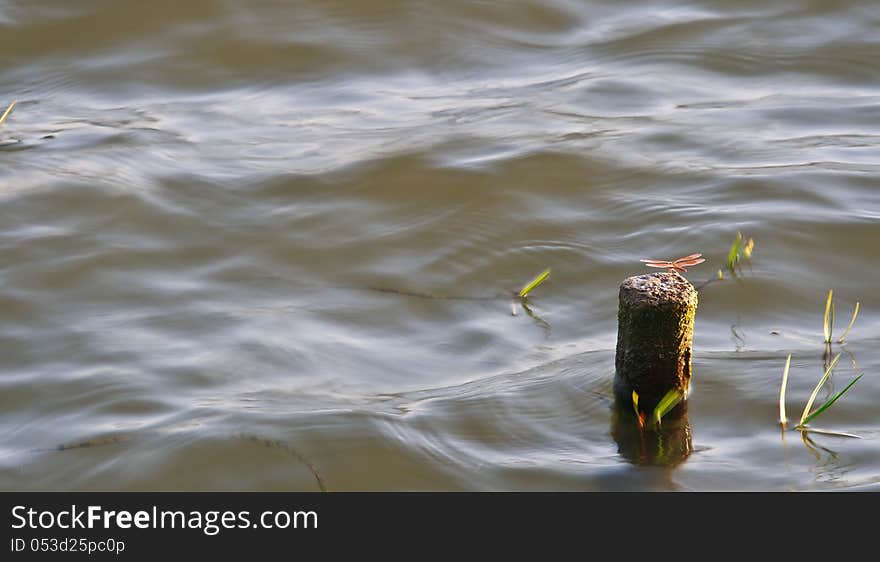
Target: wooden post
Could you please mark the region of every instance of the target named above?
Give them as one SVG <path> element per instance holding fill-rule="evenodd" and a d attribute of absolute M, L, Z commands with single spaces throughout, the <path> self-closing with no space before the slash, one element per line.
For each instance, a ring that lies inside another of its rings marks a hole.
<path fill-rule="evenodd" d="M 630 277 L 621 283 L 619 294 L 618 327 L 614 384 L 615 399 L 621 408 L 632 410 L 632 391 L 637 391 L 639 398 L 639 409 L 650 417 L 654 408 L 667 392 L 673 389 L 681 391 L 686 398 L 690 388 L 693 328 L 698 299 L 696 290 L 688 280 L 673 270 Z"/>

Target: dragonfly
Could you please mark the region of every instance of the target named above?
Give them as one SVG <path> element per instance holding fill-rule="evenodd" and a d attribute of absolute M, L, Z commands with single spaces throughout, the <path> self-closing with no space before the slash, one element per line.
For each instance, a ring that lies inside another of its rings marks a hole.
<path fill-rule="evenodd" d="M 705 262 L 705 258 L 702 258 L 700 253 L 696 253 L 671 261 L 646 259 L 639 260 L 647 265 L 645 266 L 668 269 L 675 271 L 686 272 L 687 268 Z"/>

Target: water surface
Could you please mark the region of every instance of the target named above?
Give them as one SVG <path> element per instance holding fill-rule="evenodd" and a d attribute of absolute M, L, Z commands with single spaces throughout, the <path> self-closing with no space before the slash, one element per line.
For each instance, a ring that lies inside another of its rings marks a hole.
<path fill-rule="evenodd" d="M 488 1 L 235 1 L 121 3 L 108 0 L 0 0 L 0 106 L 19 100 L 0 137 L 0 488 L 48 490 L 317 490 L 355 490 L 878 490 L 880 485 L 880 275 L 880 88 L 877 83 L 880 11 L 871 1 L 698 2 Z M 668 429 L 666 457 L 647 463 L 610 410 L 619 283 L 646 270 L 639 258 L 669 259 L 700 251 L 709 260 L 685 274 L 698 285 L 722 268 L 737 231 L 756 240 L 751 269 L 701 288 L 694 343 L 694 387 L 685 421 Z M 788 394 L 789 416 L 796 419 L 828 361 L 821 325 L 828 289 L 834 289 L 837 335 L 859 302 L 860 314 L 846 340 L 829 351 L 842 356 L 820 403 L 864 371 L 858 384 L 815 423 L 822 428 L 858 434 L 860 439 L 779 431 L 778 392 L 786 356 L 793 354 Z M 547 267 L 552 275 L 513 316 L 508 294 Z"/>

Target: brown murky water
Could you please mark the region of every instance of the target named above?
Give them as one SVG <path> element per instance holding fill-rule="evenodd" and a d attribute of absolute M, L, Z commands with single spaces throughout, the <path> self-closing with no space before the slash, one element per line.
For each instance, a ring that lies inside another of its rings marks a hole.
<path fill-rule="evenodd" d="M 0 137 L 0 490 L 318 490 L 361 490 L 880 490 L 880 25 L 876 1 L 691 2 L 489 1 L 243 1 L 0 0 L 0 106 L 19 100 Z M 687 418 L 645 441 L 614 421 L 608 402 L 614 359 L 618 284 L 645 269 L 639 258 L 671 258 L 701 251 L 709 260 L 686 274 L 696 284 L 714 276 L 739 230 L 756 241 L 751 271 L 702 288 L 695 332 L 694 385 Z M 838 335 L 858 302 L 860 313 L 845 343 L 831 350 L 844 353 L 819 404 L 863 371 L 864 377 L 814 424 L 861 439 L 779 431 L 778 389 L 786 356 L 793 353 L 788 395 L 789 415 L 796 419 L 823 371 L 823 313 L 827 290 L 834 289 Z M 553 274 L 516 316 L 504 295 L 549 266 Z"/>

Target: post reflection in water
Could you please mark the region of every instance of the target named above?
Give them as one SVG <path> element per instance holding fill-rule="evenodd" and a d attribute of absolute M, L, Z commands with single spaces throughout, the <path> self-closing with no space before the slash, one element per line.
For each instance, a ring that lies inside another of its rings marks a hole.
<path fill-rule="evenodd" d="M 623 404 L 618 401 L 612 408 L 611 425 L 611 433 L 618 447 L 618 453 L 630 463 L 637 465 L 675 467 L 687 460 L 693 450 L 691 429 L 687 412 L 687 402 L 683 401 L 665 415 L 659 425 L 649 421 L 642 426 L 633 411 L 631 404 Z"/>

